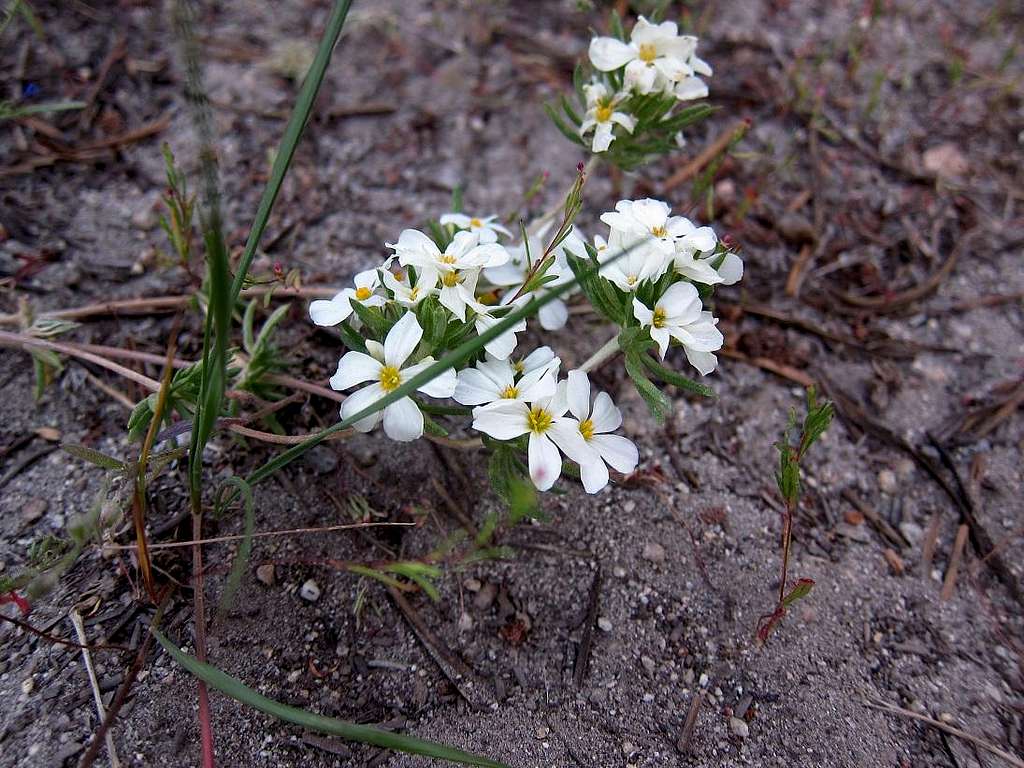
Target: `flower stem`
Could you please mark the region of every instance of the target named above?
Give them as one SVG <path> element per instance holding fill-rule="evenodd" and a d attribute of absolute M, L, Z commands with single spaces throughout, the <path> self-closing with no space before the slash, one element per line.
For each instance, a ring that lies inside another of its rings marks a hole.
<path fill-rule="evenodd" d="M 618 338 L 618 333 L 611 338 L 580 366 L 579 370 L 586 372 L 593 371 L 614 357 L 620 350 Z"/>
<path fill-rule="evenodd" d="M 550 221 L 554 220 L 562 211 L 564 206 L 564 200 L 561 200 L 530 224 L 530 234 L 535 235 Z M 600 161 L 599 155 L 592 154 L 584 168 L 583 173 L 584 177 L 589 177 L 597 166 Z"/>

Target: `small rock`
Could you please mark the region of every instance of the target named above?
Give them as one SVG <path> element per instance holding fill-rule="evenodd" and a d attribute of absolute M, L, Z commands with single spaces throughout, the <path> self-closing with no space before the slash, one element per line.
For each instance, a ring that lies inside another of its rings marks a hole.
<path fill-rule="evenodd" d="M 902 480 L 908 480 L 914 471 L 915 467 L 914 461 L 908 458 L 904 458 L 897 461 L 895 465 L 895 470 L 898 476 Z"/>
<path fill-rule="evenodd" d="M 790 243 L 796 245 L 813 242 L 815 238 L 814 227 L 808 218 L 798 213 L 789 213 L 783 215 L 777 222 L 776 227 L 783 238 Z"/>
<path fill-rule="evenodd" d="M 460 632 L 468 632 L 473 626 L 473 620 L 468 612 L 463 611 L 459 617 L 458 628 Z"/>
<path fill-rule="evenodd" d="M 256 569 L 256 577 L 258 581 L 267 586 L 273 585 L 275 577 L 275 572 L 274 565 L 270 563 L 260 565 Z"/>
<path fill-rule="evenodd" d="M 158 223 L 158 217 L 154 209 L 152 200 L 147 200 L 146 204 L 132 215 L 131 222 L 133 226 L 141 230 L 147 231 L 153 229 Z"/>
<path fill-rule="evenodd" d="M 22 512 L 22 520 L 24 525 L 28 525 L 40 519 L 46 511 L 48 504 L 47 500 L 35 498 L 29 500 L 23 505 Z"/>
<path fill-rule="evenodd" d="M 846 510 L 844 514 L 844 519 L 846 523 L 852 526 L 858 526 L 864 523 L 864 515 L 856 510 Z"/>
<path fill-rule="evenodd" d="M 478 592 L 474 600 L 474 607 L 478 610 L 483 611 L 488 609 L 493 603 L 498 591 L 497 586 L 492 583 L 487 583 L 482 586 Z"/>
<path fill-rule="evenodd" d="M 749 736 L 749 727 L 745 721 L 736 717 L 731 717 L 729 722 L 730 730 L 735 737 L 746 740 Z"/>
<path fill-rule="evenodd" d="M 632 500 L 627 500 L 622 507 L 622 511 L 627 514 L 634 512 L 636 508 L 636 502 Z"/>
<path fill-rule="evenodd" d="M 953 178 L 965 176 L 969 169 L 969 163 L 967 159 L 956 145 L 952 143 L 943 143 L 925 151 L 922 156 L 922 162 L 926 171 L 940 178 Z"/>
<path fill-rule="evenodd" d="M 701 688 L 706 688 L 708 685 L 710 679 L 707 673 L 702 673 L 698 679 L 698 683 Z"/>
<path fill-rule="evenodd" d="M 899 485 L 895 474 L 892 470 L 886 469 L 879 472 L 878 477 L 878 483 L 881 490 L 886 494 L 893 495 L 898 491 Z"/>
<path fill-rule="evenodd" d="M 651 657 L 647 656 L 641 656 L 641 663 L 643 667 L 648 674 L 653 675 L 655 671 L 656 667 L 655 661 Z"/>
<path fill-rule="evenodd" d="M 643 558 L 654 563 L 659 564 L 665 561 L 666 554 L 663 546 L 654 542 L 647 542 L 644 546 L 642 554 Z"/>
<path fill-rule="evenodd" d="M 626 577 L 626 569 L 620 566 L 615 566 L 613 569 L 613 577 L 621 579 Z"/>
<path fill-rule="evenodd" d="M 299 592 L 301 598 L 309 602 L 315 602 L 321 597 L 321 590 L 318 584 L 314 580 L 310 579 L 305 582 L 301 585 Z"/>
<path fill-rule="evenodd" d="M 374 465 L 377 461 L 377 454 L 370 448 L 366 446 L 353 447 L 349 452 L 351 456 L 355 459 L 357 464 L 362 468 L 368 468 Z"/>
<path fill-rule="evenodd" d="M 332 449 L 323 445 L 312 448 L 306 455 L 305 459 L 312 467 L 317 474 L 326 474 L 332 472 L 337 468 L 338 462 L 338 457 Z"/>
<path fill-rule="evenodd" d="M 597 625 L 600 630 L 604 632 L 611 632 L 613 627 L 612 622 L 606 617 L 603 616 L 598 618 Z"/>
<path fill-rule="evenodd" d="M 21 690 L 23 694 L 29 694 L 33 691 L 34 687 L 34 677 L 27 677 L 22 681 L 21 686 Z"/>
<path fill-rule="evenodd" d="M 895 550 L 891 548 L 886 548 L 883 552 L 884 557 L 894 574 L 901 575 L 904 570 L 904 564 L 901 557 L 897 554 Z"/>
<path fill-rule="evenodd" d="M 550 733 L 550 729 L 546 726 L 542 726 L 537 727 L 536 732 L 536 739 L 543 739 L 547 737 Z"/>
<path fill-rule="evenodd" d="M 596 704 L 603 704 L 607 701 L 608 693 L 605 688 L 596 688 L 590 692 L 588 697 L 590 702 Z"/>
<path fill-rule="evenodd" d="M 921 526 L 911 521 L 905 521 L 899 525 L 899 529 L 902 534 L 912 546 L 916 547 L 923 539 L 924 535 L 924 531 Z"/>
<path fill-rule="evenodd" d="M 463 584 L 464 588 L 471 592 L 476 593 L 481 589 L 482 584 L 480 580 L 472 577 L 464 580 Z"/>

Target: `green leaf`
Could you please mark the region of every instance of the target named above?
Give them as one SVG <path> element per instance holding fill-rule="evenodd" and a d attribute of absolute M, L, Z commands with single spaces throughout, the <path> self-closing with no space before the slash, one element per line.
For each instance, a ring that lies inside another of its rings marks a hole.
<path fill-rule="evenodd" d="M 125 462 L 96 450 L 82 445 L 70 443 L 65 443 L 61 445 L 62 450 L 75 457 L 83 460 L 107 470 L 121 471 L 123 472 L 128 470 L 128 466 Z"/>
<path fill-rule="evenodd" d="M 355 313 L 362 322 L 376 339 L 380 341 L 384 340 L 391 325 L 380 307 L 367 306 L 354 298 L 350 298 L 350 303 Z"/>
<path fill-rule="evenodd" d="M 337 326 L 342 342 L 351 350 L 366 353 L 365 339 L 349 325 L 347 320 Z"/>
<path fill-rule="evenodd" d="M 250 559 L 255 528 L 254 503 L 252 489 L 242 478 L 235 476 L 227 479 L 221 487 L 217 494 L 218 517 L 220 512 L 220 501 L 223 489 L 230 485 L 236 487 L 241 493 L 243 501 L 244 519 L 243 539 L 233 563 L 218 606 L 218 614 L 223 618 L 224 614 L 231 608 Z"/>
<path fill-rule="evenodd" d="M 638 392 L 647 404 L 652 415 L 658 423 L 663 423 L 667 415 L 671 410 L 671 404 L 665 395 L 647 377 L 644 371 L 645 366 L 642 357 L 647 356 L 645 352 L 638 352 L 635 348 L 625 351 L 625 367 L 627 372 Z"/>
<path fill-rule="evenodd" d="M 808 596 L 815 585 L 814 579 L 806 578 L 801 578 L 785 597 L 782 602 L 783 607 L 789 609 L 793 603 Z"/>
<path fill-rule="evenodd" d="M 708 387 L 684 376 L 658 363 L 652 355 L 644 353 L 642 357 L 644 365 L 659 379 L 678 388 L 698 394 L 705 397 L 714 397 L 714 391 Z"/>
<path fill-rule="evenodd" d="M 154 636 L 177 663 L 196 677 L 230 697 L 246 705 L 284 721 L 293 723 L 308 729 L 379 747 L 446 760 L 466 765 L 483 766 L 487 768 L 509 768 L 505 764 L 440 744 L 386 731 L 370 726 L 355 724 L 313 713 L 281 703 L 260 694 L 237 679 L 214 667 L 182 651 L 159 632 L 153 629 Z"/>

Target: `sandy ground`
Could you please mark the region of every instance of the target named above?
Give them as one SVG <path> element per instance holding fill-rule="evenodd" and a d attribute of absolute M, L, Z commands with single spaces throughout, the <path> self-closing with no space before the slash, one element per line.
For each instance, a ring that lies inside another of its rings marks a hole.
<path fill-rule="evenodd" d="M 1020 606 L 969 546 L 951 600 L 939 600 L 960 517 L 951 497 L 908 456 L 853 417 L 837 423 L 810 455 L 791 572 L 818 583 L 762 649 L 753 636 L 777 589 L 779 520 L 772 482 L 776 441 L 803 388 L 749 361 L 760 357 L 838 388 L 861 404 L 866 417 L 921 448 L 933 432 L 948 446 L 984 526 L 1020 585 L 1024 428 L 1015 410 L 980 440 L 955 429 L 967 408 L 1000 402 L 1023 385 L 1024 317 L 1020 298 L 986 306 L 982 299 L 1024 292 L 1021 155 L 1020 20 L 1011 3 L 882 2 L 873 22 L 864 2 L 688 2 L 687 9 L 713 67 L 712 102 L 722 110 L 692 133 L 680 156 L 623 177 L 595 173 L 580 222 L 587 233 L 620 196 L 657 194 L 662 180 L 743 116 L 753 129 L 717 174 L 714 226 L 743 245 L 747 277 L 719 297 L 728 343 L 743 359 L 725 358 L 713 378 L 714 402 L 677 397 L 670 430 L 656 425 L 614 361 L 594 378 L 624 405 L 625 429 L 641 448 L 643 477 L 590 498 L 572 484 L 546 500 L 548 519 L 503 533 L 515 556 L 447 571 L 440 602 L 410 598 L 439 644 L 464 661 L 477 678 L 478 711 L 460 696 L 383 589 L 327 567 L 324 561 L 380 557 L 372 542 L 346 533 L 261 540 L 233 611 L 210 627 L 210 660 L 266 695 L 331 716 L 378 724 L 486 754 L 516 766 L 993 766 L 999 759 L 939 730 L 864 705 L 873 698 L 934 717 L 1020 756 L 1024 737 Z M 540 106 L 567 87 L 571 66 L 605 16 L 570 3 L 395 2 L 357 3 L 268 232 L 263 269 L 275 260 L 302 270 L 306 284 L 339 285 L 384 255 L 383 242 L 447 208 L 453 186 L 467 183 L 467 204 L 477 211 L 510 212 L 537 173 L 550 171 L 547 203 L 581 159 L 546 120 Z M 153 206 L 163 186 L 161 139 L 194 171 L 196 147 L 181 95 L 180 66 L 165 8 L 38 4 L 47 40 L 8 30 L 0 58 L 9 92 L 36 81 L 49 99 L 87 92 L 122 34 L 127 47 L 100 87 L 90 125 L 59 121 L 68 144 L 86 144 L 169 116 L 159 135 L 94 159 L 0 176 L 0 271 L 10 276 L 43 253 L 45 261 L 0 298 L 7 313 L 24 297 L 40 309 L 189 290 L 186 276 L 152 255 L 165 244 Z M 28 355 L 0 350 L 0 576 L 19 571 L 33 543 L 57 535 L 101 493 L 100 473 L 56 450 L 6 476 L 45 441 L 18 442 L 40 426 L 117 456 L 137 451 L 121 435 L 127 414 L 73 362 L 37 405 Z M 458 527 L 432 483 L 439 481 L 475 521 L 497 507 L 477 455 L 360 438 L 319 449 L 258 491 L 258 528 L 267 530 L 341 523 L 354 496 L 390 520 L 406 520 L 411 503 L 431 512 L 429 525 L 408 534 L 381 534 L 379 542 L 410 557 L 424 554 Z M 241 245 L 258 197 L 296 87 L 264 64 L 283 45 L 315 42 L 326 16 L 325 4 L 224 2 L 205 10 L 202 24 L 231 245 Z M 98 723 L 80 653 L 0 623 L 0 766 L 75 765 Z M 118 753 L 128 765 L 175 766 L 199 763 L 195 682 L 163 653 L 153 653 L 114 729 Z M 307 735 L 214 693 L 213 716 L 219 762 L 238 766 L 415 766 L 430 762 Z M 32 611 L 33 626 L 70 638 L 69 608 L 84 603 L 89 640 L 137 646 L 153 608 L 137 601 L 134 571 L 91 550 Z M 295 301 L 281 338 L 301 376 L 320 382 L 334 369 L 341 344 L 307 324 L 303 303 Z M 170 320 L 157 315 L 88 321 L 67 338 L 163 353 Z M 953 251 L 959 260 L 935 290 L 892 313 L 849 307 L 839 293 L 892 296 L 929 281 Z M 220 440 L 209 457 L 211 478 L 246 472 L 270 454 L 265 447 Z M 581 362 L 609 331 L 584 318 L 553 341 L 568 367 Z M 8 169 L 42 153 L 36 128 L 0 124 L 0 162 Z M 154 528 L 187 508 L 180 471 L 152 490 Z M 191 649 L 191 596 L 186 588 L 171 602 L 165 627 L 180 644 Z M 206 548 L 208 601 L 215 606 L 236 546 Z M 332 421 L 333 408 L 319 401 L 287 409 L 282 421 L 295 432 Z M 109 702 L 132 655 L 96 652 L 97 675 Z M 578 685 L 573 672 L 592 597 L 598 609 L 590 660 Z M 786 295 L 785 280 L 804 245 L 815 253 L 798 298 Z M 903 537 L 889 542 L 854 512 L 851 491 Z M 703 701 L 685 755 L 679 747 L 684 722 L 697 696 Z M 172 577 L 187 578 L 187 556 L 167 553 L 158 562 Z M 210 520 L 207 535 L 238 533 L 241 519 Z M 921 563 L 931 521 L 939 531 L 930 571 Z M 690 186 L 665 195 L 677 210 L 690 210 Z M 791 320 L 775 322 L 739 305 L 768 305 Z M 191 328 L 178 354 L 195 357 L 201 339 Z M 297 594 L 309 578 L 323 591 L 314 603 Z M 792 317 L 826 329 L 843 342 L 792 325 Z M 265 586 L 252 572 L 273 563 L 275 583 Z M 370 103 L 380 115 L 347 114 Z"/>

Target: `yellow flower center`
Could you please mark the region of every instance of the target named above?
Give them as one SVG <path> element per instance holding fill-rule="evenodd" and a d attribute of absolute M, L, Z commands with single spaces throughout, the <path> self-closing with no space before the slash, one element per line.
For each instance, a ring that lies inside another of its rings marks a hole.
<path fill-rule="evenodd" d="M 419 293 L 419 286 L 415 286 L 410 289 L 409 296 L 409 300 L 416 300 Z"/>
<path fill-rule="evenodd" d="M 667 228 L 663 225 L 651 228 L 651 234 L 656 237 L 661 238 L 666 237 L 668 233 Z"/>
<path fill-rule="evenodd" d="M 508 385 L 501 393 L 501 399 L 515 399 L 519 394 L 519 389 L 514 385 Z"/>
<path fill-rule="evenodd" d="M 653 313 L 652 326 L 659 329 L 664 327 L 666 323 L 666 311 L 661 307 L 656 307 Z"/>
<path fill-rule="evenodd" d="M 527 423 L 529 430 L 535 434 L 540 435 L 547 431 L 550 427 L 552 423 L 552 418 L 549 412 L 536 405 L 527 415 Z"/>
<path fill-rule="evenodd" d="M 460 283 L 458 271 L 452 271 L 450 272 L 446 272 L 442 277 L 442 282 L 445 287 L 454 287 Z"/>
<path fill-rule="evenodd" d="M 385 392 L 390 392 L 397 388 L 401 383 L 401 375 L 399 369 L 394 366 L 383 366 L 380 371 L 379 378 L 381 386 Z"/>
<path fill-rule="evenodd" d="M 592 420 L 588 418 L 579 423 L 579 430 L 584 439 L 588 441 L 591 440 L 594 434 L 594 426 Z"/>
<path fill-rule="evenodd" d="M 512 363 L 512 366 L 516 374 L 522 375 L 525 369 L 523 360 L 517 360 Z"/>
<path fill-rule="evenodd" d="M 446 264 L 452 264 L 456 263 L 456 258 L 454 255 L 446 254 L 442 254 L 439 259 L 440 262 Z"/>
<path fill-rule="evenodd" d="M 631 275 L 627 276 L 627 283 L 632 286 L 633 285 L 637 282 L 638 278 L 636 275 Z"/>
<path fill-rule="evenodd" d="M 369 288 L 364 286 L 358 288 L 355 292 L 355 296 L 358 300 L 363 301 L 367 299 L 371 296 L 372 292 Z"/>
<path fill-rule="evenodd" d="M 612 106 L 608 105 L 602 105 L 597 107 L 595 115 L 597 121 L 601 123 L 607 122 L 611 119 L 613 112 Z"/>
<path fill-rule="evenodd" d="M 657 57 L 657 52 L 655 46 L 649 43 L 646 43 L 639 46 L 638 58 L 646 64 L 651 64 Z"/>
<path fill-rule="evenodd" d="M 483 222 L 477 218 L 472 218 L 470 221 L 470 228 L 479 228 L 483 226 Z"/>

